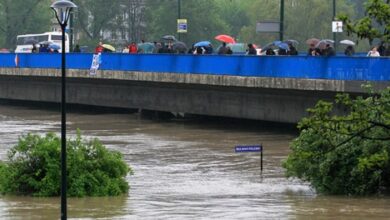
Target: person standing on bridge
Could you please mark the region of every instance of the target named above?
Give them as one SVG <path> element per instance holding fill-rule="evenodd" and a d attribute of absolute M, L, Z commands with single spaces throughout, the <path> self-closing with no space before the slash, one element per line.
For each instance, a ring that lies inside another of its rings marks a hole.
<path fill-rule="evenodd" d="M 257 55 L 257 52 L 253 45 L 254 44 L 249 43 L 251 44 L 246 45 L 248 46 L 247 53 L 247 55 Z"/>
<path fill-rule="evenodd" d="M 227 54 L 228 50 L 225 42 L 223 42 L 221 47 L 219 48 L 218 53 L 219 55 L 223 55 Z"/>
<path fill-rule="evenodd" d="M 134 54 L 138 53 L 138 49 L 136 44 L 137 43 L 133 42 L 129 45 L 129 53 Z"/>
<path fill-rule="evenodd" d="M 103 52 L 104 48 L 103 47 L 103 43 L 101 42 L 100 41 L 98 45 L 95 49 L 95 53 L 98 54 Z"/>
<path fill-rule="evenodd" d="M 367 56 L 370 57 L 380 57 L 380 52 L 379 54 L 378 49 L 375 45 L 368 53 Z"/>

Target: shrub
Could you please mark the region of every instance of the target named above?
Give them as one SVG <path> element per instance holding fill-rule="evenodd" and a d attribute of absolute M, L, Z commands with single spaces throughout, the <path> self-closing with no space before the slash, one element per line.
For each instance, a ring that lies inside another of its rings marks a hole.
<path fill-rule="evenodd" d="M 370 92 L 367 98 L 359 97 L 353 99 L 346 95 L 337 95 L 336 102 L 340 108 L 346 110 L 341 113 L 336 114 L 334 110 L 334 103 L 319 101 L 314 109 L 309 109 L 310 116 L 299 122 L 300 135 L 291 144 L 291 153 L 283 165 L 286 169 L 287 176 L 297 177 L 310 182 L 319 193 L 332 194 L 361 195 L 389 193 L 390 185 L 390 161 L 389 157 L 390 147 L 390 87 L 379 93 Z"/>
<path fill-rule="evenodd" d="M 8 151 L 8 162 L 0 162 L 0 192 L 3 194 L 9 194 L 35 196 L 60 196 L 60 174 L 61 166 L 60 162 L 61 144 L 61 139 L 51 132 L 43 136 L 30 134 L 20 137 L 18 144 Z M 126 178 L 127 174 L 132 174 L 132 169 L 124 162 L 121 153 L 107 150 L 97 139 L 89 140 L 82 139 L 79 131 L 75 139 L 67 141 L 67 195 L 73 197 L 96 196 L 117 196 L 128 192 L 129 188 Z"/>

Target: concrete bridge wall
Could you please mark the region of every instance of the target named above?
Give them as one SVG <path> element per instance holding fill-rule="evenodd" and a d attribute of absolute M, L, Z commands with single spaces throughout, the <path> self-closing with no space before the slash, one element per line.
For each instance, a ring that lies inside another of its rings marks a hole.
<path fill-rule="evenodd" d="M 320 80 L 285 78 L 224 76 L 201 74 L 148 73 L 139 72 L 99 70 L 96 75 L 90 75 L 88 70 L 74 70 L 67 70 L 67 102 L 70 103 L 110 107 L 133 108 L 186 113 L 215 116 L 219 116 L 280 122 L 295 123 L 306 115 L 306 109 L 313 106 L 319 99 L 332 99 L 337 92 L 346 92 L 358 95 L 364 93 L 360 86 L 363 81 L 325 80 Z M 0 99 L 4 99 L 47 102 L 60 102 L 61 82 L 59 69 L 0 68 Z M 381 88 L 388 86 L 388 82 L 376 82 L 374 87 Z"/>

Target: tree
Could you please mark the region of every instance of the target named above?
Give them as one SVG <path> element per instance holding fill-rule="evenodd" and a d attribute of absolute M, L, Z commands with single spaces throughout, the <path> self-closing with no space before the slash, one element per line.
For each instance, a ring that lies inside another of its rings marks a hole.
<path fill-rule="evenodd" d="M 186 18 L 188 22 L 188 34 L 183 34 L 183 38 L 188 44 L 202 40 L 210 40 L 217 35 L 228 30 L 228 26 L 221 18 L 218 12 L 219 8 L 215 1 L 205 0 L 199 0 L 195 1 L 182 1 L 182 11 L 181 9 L 182 18 Z M 149 0 L 147 3 L 148 7 L 147 12 L 147 35 L 149 39 L 159 40 L 163 36 L 167 34 L 171 34 L 175 35 L 177 31 L 177 25 L 176 21 L 177 17 L 177 13 L 175 13 L 177 9 L 177 1 L 159 0 Z"/>
<path fill-rule="evenodd" d="M 316 0 L 290 0 L 285 2 L 284 36 L 285 39 L 295 39 L 302 43 L 300 46 L 304 46 L 304 42 L 309 38 L 315 37 L 321 39 L 327 39 L 332 38 L 331 23 L 333 15 L 332 12 L 332 1 Z M 279 33 L 263 33 L 259 34 L 255 32 L 257 22 L 264 21 L 275 21 L 279 22 L 280 8 L 280 0 L 268 1 L 270 0 L 259 0 L 247 5 L 247 9 L 246 10 L 251 22 L 247 25 L 242 27 L 240 34 L 240 38 L 245 42 L 259 42 L 268 43 L 279 39 Z M 348 0 L 337 0 L 337 11 L 345 11 L 352 14 L 354 5 Z"/>
<path fill-rule="evenodd" d="M 79 6 L 78 7 L 75 20 L 75 24 L 76 28 L 82 32 L 83 36 L 81 41 L 85 43 L 90 45 L 95 44 L 100 40 L 104 39 L 103 33 L 107 30 L 111 30 L 110 34 L 111 33 L 117 33 L 114 31 L 112 31 L 114 25 L 113 22 L 117 16 L 122 16 L 121 11 L 122 13 L 120 1 L 93 0 L 74 0 L 75 4 Z M 112 39 L 112 35 L 106 37 Z"/>
<path fill-rule="evenodd" d="M 39 33 L 49 31 L 50 24 L 53 17 L 50 7 L 51 1 L 49 0 L 31 0 L 27 1 L 23 0 L 2 0 L 0 3 L 0 45 L 7 48 L 15 47 L 16 43 L 16 36 L 22 34 L 35 33 Z"/>
<path fill-rule="evenodd" d="M 0 193 L 4 194 L 34 196 L 60 196 L 60 166 L 61 140 L 54 133 L 50 133 L 43 137 L 37 135 L 29 134 L 20 138 L 18 144 L 9 150 L 7 162 L 0 162 Z M 124 162 L 121 153 L 107 150 L 97 139 L 88 141 L 81 138 L 79 131 L 77 137 L 67 142 L 67 171 L 68 175 L 67 190 L 68 196 L 76 197 L 93 196 L 117 196 L 128 192 L 129 187 L 125 178 L 127 174 L 132 173 L 130 167 Z"/>
<path fill-rule="evenodd" d="M 366 39 L 372 44 L 375 38 L 385 43 L 390 43 L 390 0 L 368 0 L 365 5 L 366 9 L 366 16 L 353 22 L 347 14 L 343 14 L 338 16 L 340 20 L 344 22 L 347 31 L 349 35 L 355 34 L 361 39 Z"/>
<path fill-rule="evenodd" d="M 286 169 L 288 176 L 297 177 L 310 182 L 319 193 L 331 194 L 360 195 L 388 193 L 390 188 L 390 86 L 378 94 L 371 89 L 368 97 L 358 97 L 353 99 L 348 95 L 337 95 L 336 102 L 338 109 L 344 110 L 336 114 L 335 103 L 319 101 L 313 109 L 309 109 L 310 116 L 301 120 L 298 125 L 301 134 L 291 144 L 292 151 L 283 165 Z"/>

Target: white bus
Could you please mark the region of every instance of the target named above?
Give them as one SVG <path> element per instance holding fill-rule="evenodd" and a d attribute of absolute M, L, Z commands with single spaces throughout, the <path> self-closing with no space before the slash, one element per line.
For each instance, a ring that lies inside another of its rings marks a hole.
<path fill-rule="evenodd" d="M 15 51 L 15 53 L 31 53 L 32 48 L 34 43 L 35 44 L 39 44 L 41 42 L 51 42 L 61 47 L 62 43 L 62 33 L 60 32 L 44 32 L 46 33 L 38 34 L 34 34 L 18 35 L 17 38 L 17 43 Z M 65 34 L 65 52 L 69 52 L 69 39 L 68 34 Z M 62 47 L 59 51 L 60 53 L 61 51 Z"/>

